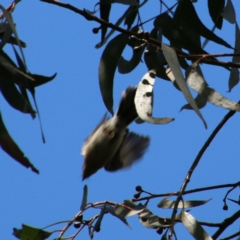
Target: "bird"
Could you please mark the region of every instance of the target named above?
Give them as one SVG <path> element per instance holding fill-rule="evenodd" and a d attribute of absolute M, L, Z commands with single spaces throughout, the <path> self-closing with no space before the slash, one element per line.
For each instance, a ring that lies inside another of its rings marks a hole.
<path fill-rule="evenodd" d="M 133 163 L 143 157 L 144 154 L 150 143 L 150 138 L 147 136 L 143 136 L 129 131 L 127 126 L 135 120 L 138 116 L 135 106 L 134 99 L 136 93 L 137 87 L 130 86 L 124 91 L 123 91 L 118 110 L 114 116 L 110 119 L 106 113 L 101 121 L 85 141 L 82 148 L 81 153 L 84 157 L 84 161 L 82 169 L 82 180 L 88 178 L 102 168 L 111 172 L 130 167 Z"/>

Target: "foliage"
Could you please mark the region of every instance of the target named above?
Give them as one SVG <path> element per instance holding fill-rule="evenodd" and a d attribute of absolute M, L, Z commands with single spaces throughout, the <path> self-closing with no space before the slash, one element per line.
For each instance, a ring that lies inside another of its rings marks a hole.
<path fill-rule="evenodd" d="M 236 111 L 240 111 L 240 103 L 229 100 L 218 92 L 214 88 L 209 86 L 203 75 L 200 64 L 209 64 L 212 68 L 220 67 L 229 72 L 229 93 L 239 82 L 240 52 L 240 32 L 236 19 L 234 7 L 231 0 L 225 1 L 208 0 L 208 11 L 215 27 L 212 31 L 203 24 L 196 11 L 194 1 L 186 0 L 180 0 L 173 6 L 169 8 L 162 0 L 160 4 L 165 6 L 167 10 L 154 18 L 153 28 L 148 31 L 141 30 L 145 24 L 141 22 L 140 11 L 148 1 L 146 0 L 141 2 L 137 0 L 100 0 L 99 7 L 100 17 L 97 16 L 98 11 L 94 12 L 79 9 L 71 5 L 52 0 L 40 0 L 75 12 L 86 18 L 87 21 L 94 21 L 99 23 L 100 27 L 94 28 L 92 33 L 96 34 L 101 31 L 100 43 L 96 44 L 96 49 L 106 45 L 99 63 L 99 83 L 103 101 L 108 111 L 113 115 L 113 99 L 114 77 L 116 70 L 123 74 L 127 74 L 135 69 L 143 58 L 149 71 L 144 75 L 139 84 L 135 100 L 135 105 L 139 116 L 138 123 L 147 122 L 157 124 L 170 123 L 174 118 L 158 118 L 152 117 L 153 101 L 153 90 L 156 77 L 169 82 L 176 90 L 181 91 L 187 102 L 181 109 L 195 110 L 207 129 L 207 124 L 200 110 L 209 102 L 214 105 L 230 110 L 216 128 L 202 148 L 193 163 L 179 192 L 160 194 L 153 194 L 143 190 L 141 186 L 137 186 L 133 199 L 125 200 L 122 204 L 108 201 L 95 203 L 87 203 L 88 188 L 85 187 L 80 211 L 67 224 L 63 229 L 50 232 L 23 224 L 22 229 L 14 229 L 13 234 L 20 239 L 46 239 L 56 232 L 60 232 L 58 239 L 74 239 L 87 226 L 90 238 L 94 238 L 94 232 L 99 232 L 105 215 L 109 213 L 129 227 L 126 217 L 137 215 L 141 224 L 145 227 L 156 230 L 160 234 L 164 233 L 161 239 L 171 239 L 177 234 L 174 230 L 174 225 L 181 222 L 184 226 L 195 239 L 217 239 L 224 230 L 240 218 L 240 210 L 218 223 L 199 222 L 187 209 L 207 204 L 208 200 L 198 200 L 184 201 L 182 196 L 186 194 L 220 188 L 230 188 L 225 197 L 223 209 L 227 210 L 227 195 L 239 186 L 240 182 L 230 184 L 211 186 L 199 189 L 185 190 L 193 172 L 210 143 L 229 118 L 233 116 Z M 30 73 L 27 67 L 22 48 L 26 47 L 25 43 L 19 39 L 11 14 L 18 0 L 5 9 L 0 4 L 2 22 L 0 26 L 0 36 L 1 40 L 0 49 L 0 88 L 2 94 L 11 107 L 23 113 L 32 115 L 33 120 L 39 113 L 35 96 L 35 88 L 54 79 L 56 74 L 50 77 Z M 0 114 L 0 145 L 12 158 L 33 171 L 39 173 L 38 169 L 28 160 L 9 134 Z M 213 32 L 215 28 L 221 29 L 225 20 L 235 25 L 235 46 L 232 46 Z M 164 209 L 173 207 L 172 218 L 162 217 L 152 213 L 147 206 L 152 198 L 162 198 L 157 206 Z M 113 3 L 130 5 L 119 19 L 116 24 L 112 24 L 110 20 L 111 7 Z M 232 50 L 233 54 L 210 54 L 204 50 L 208 40 Z M 2 49 L 7 44 L 17 45 L 20 55 L 13 45 L 17 65 Z M 101 212 L 89 219 L 84 219 L 83 213 L 90 208 L 98 208 Z M 124 49 L 128 46 L 132 47 L 132 57 L 128 61 L 122 56 Z M 202 226 L 216 227 L 217 231 L 211 238 Z M 65 238 L 61 237 L 73 225 L 77 230 L 74 235 Z M 218 57 L 224 57 L 232 55 L 232 62 L 226 62 L 218 61 Z M 239 231 L 224 239 L 229 239 L 239 236 Z M 194 100 L 190 89 L 196 91 L 198 95 Z M 35 107 L 33 108 L 28 96 L 29 92 L 32 97 Z M 201 46 L 200 37 L 206 38 L 206 42 Z M 228 199 L 238 205 L 240 200 Z M 115 36 L 111 37 L 115 31 L 120 32 Z M 176 200 L 169 200 L 173 196 L 177 196 Z M 177 208 L 181 209 L 181 213 L 177 215 Z M 166 38 L 169 44 L 164 43 Z M 42 137 L 44 143 L 44 136 L 42 131 Z M 120 27 L 124 20 L 124 26 Z M 142 194 L 147 194 L 141 198 Z"/>

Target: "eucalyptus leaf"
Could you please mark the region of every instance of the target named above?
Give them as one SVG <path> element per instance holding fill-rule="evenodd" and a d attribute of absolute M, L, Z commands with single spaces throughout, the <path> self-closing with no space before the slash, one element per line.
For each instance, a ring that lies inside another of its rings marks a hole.
<path fill-rule="evenodd" d="M 168 221 L 163 218 L 158 217 L 158 216 L 153 214 L 149 209 L 145 208 L 139 215 L 139 220 L 141 224 L 147 228 L 156 229 L 157 229 L 161 227 L 168 227 L 170 226 L 169 221 Z"/>
<path fill-rule="evenodd" d="M 0 112 L 0 145 L 3 150 L 15 160 L 27 168 L 31 168 L 32 171 L 38 174 L 39 174 L 39 172 L 29 160 L 28 158 L 24 156 L 24 154 L 18 146 L 11 137 L 8 132 L 5 126 Z"/>
<path fill-rule="evenodd" d="M 8 40 L 9 41 L 12 34 L 12 30 L 8 23 L 2 23 L 0 26 L 1 30 L 3 31 L 2 34 L 0 45 L 0 49 L 2 49 L 7 42 L 8 44 Z"/>
<path fill-rule="evenodd" d="M 103 217 L 105 213 L 105 204 L 103 208 L 102 208 L 98 218 L 93 228 L 92 233 L 95 231 L 98 231 L 100 228 Z"/>
<path fill-rule="evenodd" d="M 107 3 L 106 1 L 102 0 L 100 0 L 100 18 L 106 21 L 107 22 L 109 22 L 109 16 L 111 8 L 111 3 Z M 104 25 L 102 25 L 101 28 L 101 44 L 104 40 L 104 38 L 107 32 L 107 29 L 108 27 Z"/>
<path fill-rule="evenodd" d="M 192 200 L 181 202 L 179 202 L 178 207 L 179 208 L 190 208 L 199 206 L 203 205 L 211 200 L 212 199 L 207 199 L 209 200 Z M 175 208 L 174 207 L 176 201 L 169 200 L 168 197 L 163 198 L 160 202 L 159 202 L 157 206 L 160 208 L 167 209 Z"/>
<path fill-rule="evenodd" d="M 15 26 L 15 25 L 12 18 L 11 13 L 10 13 L 1 5 L 0 4 L 0 8 L 3 12 L 4 16 L 5 16 L 10 27 L 13 33 L 14 34 L 18 45 L 21 53 L 22 55 L 23 60 L 26 67 L 26 63 L 23 51 L 21 47 L 21 44 L 19 39 L 18 36 Z"/>
<path fill-rule="evenodd" d="M 225 18 L 228 22 L 232 24 L 236 23 L 236 15 L 234 7 L 231 0 L 227 0 L 227 2 L 226 6 L 225 6 L 222 14 L 223 18 Z"/>
<path fill-rule="evenodd" d="M 24 240 L 42 240 L 46 239 L 51 236 L 51 234 L 54 232 L 49 232 L 41 229 L 39 228 L 32 227 L 28 225 L 24 224 L 22 224 L 22 229 L 18 229 L 14 228 L 13 231 L 13 235 L 19 239 Z"/>
<path fill-rule="evenodd" d="M 236 68 L 231 68 L 231 70 L 228 82 L 229 90 L 229 92 L 238 84 L 240 79 L 239 70 Z M 234 54 L 239 54 L 240 52 L 240 30 L 237 23 L 235 23 L 235 47 Z M 233 62 L 237 63 L 240 62 L 240 56 L 233 56 L 232 61 Z"/>
<path fill-rule="evenodd" d="M 228 43 L 221 38 L 219 37 L 206 27 L 205 26 L 201 21 L 197 14 L 192 2 L 190 1 L 183 1 L 182 6 L 183 11 L 181 16 L 186 25 L 191 28 L 191 29 L 199 34 L 204 37 L 208 39 L 224 46 L 228 48 L 232 48 Z"/>
<path fill-rule="evenodd" d="M 140 41 L 134 39 L 134 44 L 130 47 L 132 47 L 132 56 L 130 60 L 126 60 L 121 56 L 119 59 L 118 66 L 118 70 L 121 74 L 125 74 L 130 72 L 135 69 L 138 65 L 140 63 L 143 52 L 145 48 L 145 45 L 141 46 L 140 47 L 139 46 L 141 43 Z M 136 47 L 140 48 L 137 49 L 133 49 Z"/>
<path fill-rule="evenodd" d="M 187 71 L 187 82 L 190 87 L 195 91 L 206 99 L 211 103 L 217 106 L 222 107 L 229 110 L 236 111 L 240 111 L 240 104 L 232 101 L 226 98 L 212 88 L 208 87 L 208 85 L 201 75 L 199 75 L 196 70 L 196 64 L 194 63 Z"/>
<path fill-rule="evenodd" d="M 13 108 L 22 112 L 22 113 L 26 113 L 35 114 L 35 112 L 27 101 L 21 94 L 18 90 L 12 79 L 11 75 L 7 72 L 3 70 L 0 79 L 0 89 L 2 94 L 6 100 Z"/>
<path fill-rule="evenodd" d="M 144 60 L 149 72 L 152 69 L 156 69 L 156 76 L 160 78 L 165 80 L 169 80 L 165 72 L 165 68 L 163 67 L 163 63 L 167 62 L 166 61 L 164 56 L 162 55 L 164 58 L 165 59 L 160 59 L 156 48 L 150 45 L 147 48 L 147 50 L 144 55 Z M 150 37 L 156 39 L 158 39 L 158 32 L 157 28 L 153 28 L 151 32 L 150 33 Z"/>
<path fill-rule="evenodd" d="M 192 215 L 185 211 L 182 211 L 180 217 L 181 221 L 186 228 L 189 232 L 194 238 L 194 239 L 199 240 L 213 240 L 202 227 L 200 224 Z"/>
<path fill-rule="evenodd" d="M 127 221 L 125 217 L 126 212 L 128 212 L 128 210 L 125 211 L 120 205 L 116 205 L 115 207 L 111 209 L 112 208 L 108 208 L 107 211 L 111 214 L 119 219 L 126 225 L 130 228 L 131 228 Z"/>
<path fill-rule="evenodd" d="M 87 185 L 84 185 L 83 191 L 83 195 L 81 205 L 80 210 L 82 210 L 86 207 L 87 203 L 88 192 L 88 188 Z"/>
<path fill-rule="evenodd" d="M 197 114 L 202 120 L 204 124 L 205 128 L 207 128 L 207 125 L 193 98 L 189 89 L 188 88 L 183 76 L 182 72 L 180 68 L 176 54 L 174 50 L 166 45 L 162 43 L 162 49 L 166 59 L 172 71 L 177 83 L 183 94 L 186 99 L 195 111 Z"/>
<path fill-rule="evenodd" d="M 222 28 L 223 18 L 221 15 L 221 14 L 223 11 L 225 3 L 225 0 L 217 0 L 219 1 L 213 0 L 208 0 L 208 7 L 209 13 L 211 17 L 212 21 L 213 21 L 217 28 L 221 29 Z"/>
<path fill-rule="evenodd" d="M 138 14 L 138 7 L 136 6 L 130 6 L 129 13 L 126 17 L 124 23 L 124 25 L 127 25 L 127 29 L 129 30 L 134 22 L 136 18 L 136 17 Z M 138 2 L 139 4 L 139 0 L 135 0 Z"/>
<path fill-rule="evenodd" d="M 139 83 L 135 96 L 134 103 L 135 101 L 136 110 L 140 119 L 147 122 L 154 124 L 166 124 L 174 120 L 173 118 L 156 118 L 152 117 L 153 97 L 153 87 L 155 82 L 156 72 L 155 70 L 150 70 L 149 72 L 145 74 Z"/>
<path fill-rule="evenodd" d="M 100 89 L 104 103 L 108 111 L 112 114 L 113 114 L 113 84 L 115 71 L 120 57 L 128 41 L 128 36 L 124 34 L 119 34 L 109 42 L 104 50 L 102 55 L 100 61 L 98 72 L 99 79 Z"/>

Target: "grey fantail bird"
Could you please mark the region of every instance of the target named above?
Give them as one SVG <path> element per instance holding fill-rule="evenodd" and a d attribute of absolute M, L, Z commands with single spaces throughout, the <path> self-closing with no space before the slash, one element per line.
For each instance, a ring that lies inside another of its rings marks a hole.
<path fill-rule="evenodd" d="M 105 115 L 100 123 L 88 137 L 83 145 L 81 153 L 84 157 L 83 171 L 82 176 L 83 180 L 91 176 L 103 167 L 108 171 L 115 171 L 129 167 L 137 160 L 143 156 L 145 151 L 149 147 L 150 138 L 133 133 L 128 131 L 127 126 L 137 118 L 138 116 L 135 108 L 134 99 L 136 91 L 136 87 L 129 87 L 123 92 L 117 113 L 110 119 Z"/>

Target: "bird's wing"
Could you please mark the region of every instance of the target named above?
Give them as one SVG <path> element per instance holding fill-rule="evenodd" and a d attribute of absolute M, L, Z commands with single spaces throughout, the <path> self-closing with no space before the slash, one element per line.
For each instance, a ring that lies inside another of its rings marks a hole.
<path fill-rule="evenodd" d="M 150 141 L 150 138 L 136 134 L 132 132 L 129 132 L 125 137 L 123 142 L 114 156 L 111 160 L 107 162 L 107 164 L 103 167 L 108 171 L 115 171 L 129 167 L 136 161 L 143 157 L 144 154 L 149 145 Z"/>
<path fill-rule="evenodd" d="M 103 119 L 101 121 L 95 128 L 89 136 L 88 136 L 83 144 L 81 151 L 81 155 L 83 155 L 84 157 L 85 153 L 85 148 L 88 142 L 94 134 L 102 124 L 106 122 L 109 118 L 108 116 L 107 118 L 107 112 L 103 117 Z"/>

